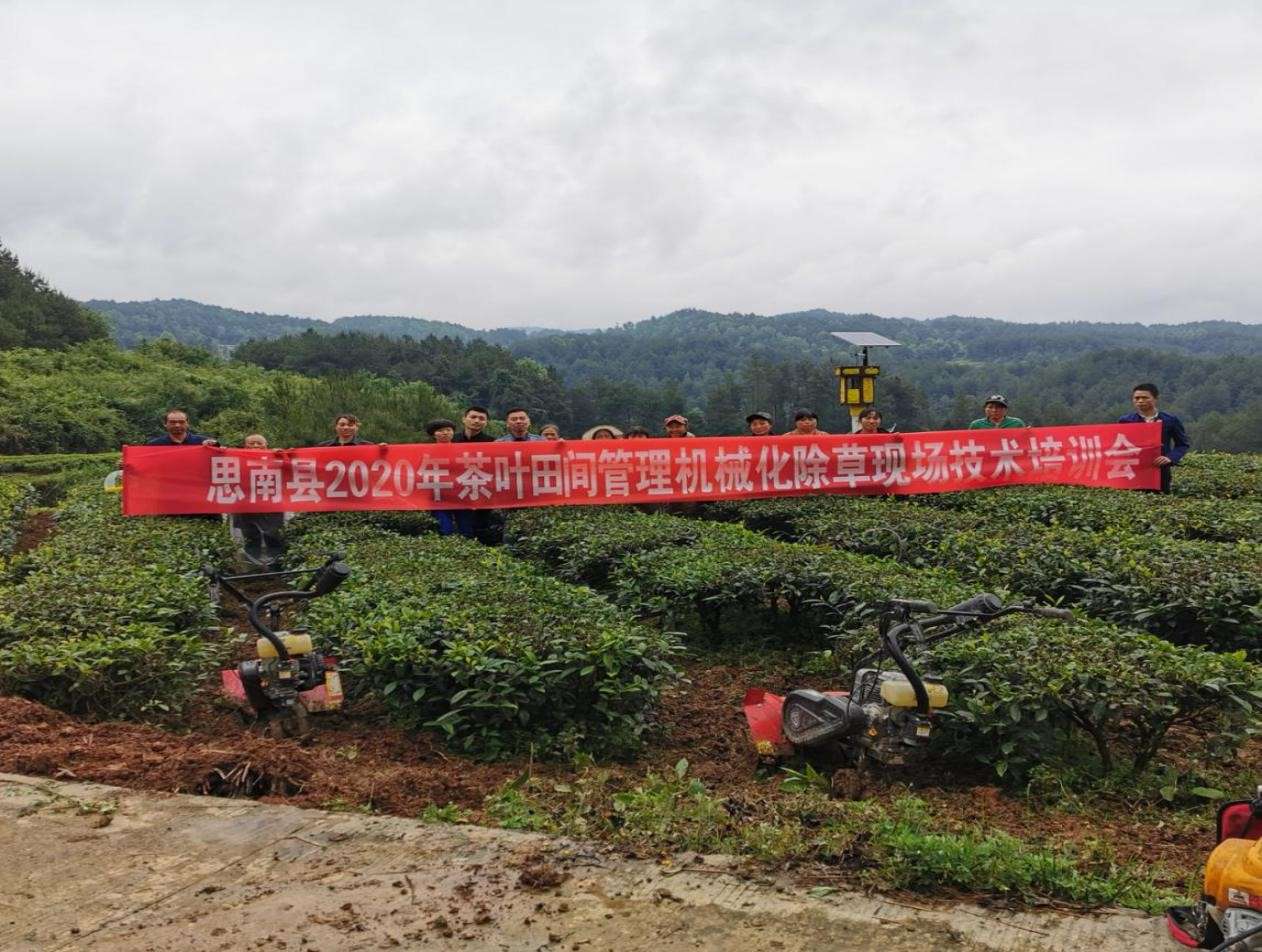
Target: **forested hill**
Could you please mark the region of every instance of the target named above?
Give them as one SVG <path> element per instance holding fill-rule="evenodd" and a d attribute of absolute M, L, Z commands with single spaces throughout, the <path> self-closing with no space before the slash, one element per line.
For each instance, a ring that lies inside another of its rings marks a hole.
<path fill-rule="evenodd" d="M 516 353 L 556 367 L 568 381 L 616 374 L 650 382 L 703 376 L 709 371 L 735 371 L 750 359 L 847 361 L 853 347 L 831 336 L 832 330 L 874 331 L 901 343 L 897 350 L 874 350 L 874 359 L 896 365 L 912 359 L 993 363 L 1068 359 L 1103 349 L 1142 349 L 1199 356 L 1262 355 L 1262 326 L 1218 321 L 1176 325 L 1095 324 L 1091 323 L 1023 324 L 983 318 L 945 317 L 924 320 L 847 314 L 818 310 L 767 317 L 753 314 L 722 315 L 692 309 L 606 330 L 580 334 L 540 334 L 508 344 Z"/>
<path fill-rule="evenodd" d="M 466 341 L 483 334 L 454 323 L 415 318 L 366 315 L 343 317 L 331 322 L 311 318 L 240 311 L 182 299 L 127 302 L 89 300 L 84 305 L 105 317 L 117 342 L 124 347 L 135 347 L 143 341 L 169 336 L 184 344 L 209 348 L 233 347 L 249 339 L 270 339 L 311 330 L 332 334 L 353 331 L 397 337 L 449 336 Z M 524 332 L 513 332 L 510 337 L 524 337 Z"/>

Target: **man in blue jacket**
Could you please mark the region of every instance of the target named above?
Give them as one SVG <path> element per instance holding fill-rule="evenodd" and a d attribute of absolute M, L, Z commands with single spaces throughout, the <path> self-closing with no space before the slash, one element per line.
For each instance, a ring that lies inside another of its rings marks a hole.
<path fill-rule="evenodd" d="M 1171 488 L 1171 468 L 1180 461 L 1191 447 L 1183 425 L 1177 416 L 1158 409 L 1157 402 L 1159 392 L 1157 387 L 1150 383 L 1141 383 L 1133 388 L 1131 401 L 1136 411 L 1119 418 L 1119 423 L 1149 422 L 1160 421 L 1162 426 L 1161 433 L 1161 454 L 1153 461 L 1161 470 L 1161 493 L 1168 493 Z"/>

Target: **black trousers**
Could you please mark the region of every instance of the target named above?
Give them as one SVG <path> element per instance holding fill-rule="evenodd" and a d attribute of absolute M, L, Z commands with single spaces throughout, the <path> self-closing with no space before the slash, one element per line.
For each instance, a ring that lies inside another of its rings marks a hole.
<path fill-rule="evenodd" d="M 284 517 L 282 513 L 260 513 L 256 514 L 237 514 L 232 517 L 234 526 L 242 532 L 244 552 L 249 560 L 261 563 L 274 561 L 284 552 L 285 546 L 283 535 Z"/>

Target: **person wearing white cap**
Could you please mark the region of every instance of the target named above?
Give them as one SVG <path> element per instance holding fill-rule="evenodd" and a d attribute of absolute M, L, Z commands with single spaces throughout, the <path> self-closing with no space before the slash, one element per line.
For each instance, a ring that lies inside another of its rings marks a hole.
<path fill-rule="evenodd" d="M 1022 428 L 1028 426 L 1022 419 L 1008 415 L 1008 404 L 1005 397 L 1001 394 L 992 394 L 987 399 L 984 406 L 985 417 L 974 420 L 969 424 L 968 429 L 1010 428 Z"/>

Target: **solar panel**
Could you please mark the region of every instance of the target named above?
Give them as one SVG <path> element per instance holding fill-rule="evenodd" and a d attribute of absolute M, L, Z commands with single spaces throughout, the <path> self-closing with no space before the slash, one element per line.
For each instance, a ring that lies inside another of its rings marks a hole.
<path fill-rule="evenodd" d="M 899 343 L 881 335 L 870 332 L 835 332 L 830 334 L 851 344 L 862 347 L 875 346 L 900 346 Z"/>

